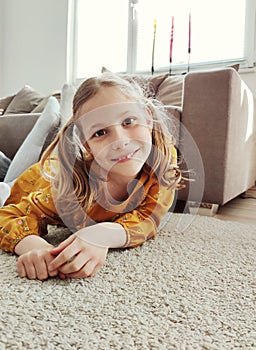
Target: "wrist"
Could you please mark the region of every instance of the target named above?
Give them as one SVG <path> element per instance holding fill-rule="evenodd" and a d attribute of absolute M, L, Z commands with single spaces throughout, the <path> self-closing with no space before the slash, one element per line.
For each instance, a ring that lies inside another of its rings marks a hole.
<path fill-rule="evenodd" d="M 121 225 L 117 223 L 108 222 L 105 222 L 87 227 L 80 230 L 75 233 L 76 236 L 87 243 L 98 247 L 105 248 L 119 248 L 124 246 L 126 242 L 127 238 L 126 232 Z"/>
<path fill-rule="evenodd" d="M 31 250 L 36 249 L 40 249 L 47 248 L 51 249 L 54 247 L 44 239 L 39 236 L 35 235 L 30 235 L 25 237 L 15 246 L 14 252 L 18 255 L 21 255 L 26 253 Z"/>

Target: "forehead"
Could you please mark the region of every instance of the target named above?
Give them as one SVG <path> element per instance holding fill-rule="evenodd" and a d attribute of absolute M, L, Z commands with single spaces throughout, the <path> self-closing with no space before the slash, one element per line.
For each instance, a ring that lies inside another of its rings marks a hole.
<path fill-rule="evenodd" d="M 84 114 L 94 110 L 94 109 L 113 104 L 127 102 L 136 102 L 131 98 L 130 98 L 123 93 L 117 86 L 110 86 L 106 87 L 101 87 L 98 91 L 95 96 L 92 97 L 88 100 L 80 107 L 79 114 L 80 116 L 84 115 Z"/>

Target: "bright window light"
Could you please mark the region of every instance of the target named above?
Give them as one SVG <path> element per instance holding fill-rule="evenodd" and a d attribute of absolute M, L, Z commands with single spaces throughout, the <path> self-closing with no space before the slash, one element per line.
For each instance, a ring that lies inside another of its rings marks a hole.
<path fill-rule="evenodd" d="M 106 66 L 108 69 L 116 71 L 126 71 L 127 49 L 128 27 L 128 7 L 127 0 L 95 0 L 91 1 L 81 0 L 77 0 L 76 15 L 76 74 L 78 78 L 100 74 L 102 66 Z"/>
<path fill-rule="evenodd" d="M 107 0 L 73 0 L 75 5 L 74 20 L 75 25 L 74 34 L 73 70 L 74 74 L 74 80 L 80 79 L 99 74 L 103 66 L 114 72 L 142 72 L 151 73 L 154 24 L 156 20 L 156 30 L 154 60 L 154 66 L 155 72 L 168 72 L 169 67 L 170 45 L 172 18 L 174 18 L 172 65 L 174 73 L 188 64 L 189 59 L 191 66 L 235 62 L 252 64 L 255 60 L 252 53 L 254 49 L 254 21 L 255 4 L 253 0 L 221 0 Z M 191 54 L 188 56 L 189 26 L 189 14 L 191 18 Z M 247 58 L 250 51 L 250 59 Z M 247 27 L 249 22 L 251 27 Z"/>

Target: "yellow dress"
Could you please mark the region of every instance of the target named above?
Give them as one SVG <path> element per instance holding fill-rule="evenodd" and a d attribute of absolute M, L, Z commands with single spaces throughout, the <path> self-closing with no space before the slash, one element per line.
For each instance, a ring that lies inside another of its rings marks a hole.
<path fill-rule="evenodd" d="M 11 194 L 6 202 L 4 207 L 0 208 L 0 248 L 5 251 L 10 252 L 14 252 L 15 246 L 25 237 L 29 235 L 37 235 L 42 236 L 47 233 L 47 225 L 64 225 L 55 207 L 51 189 L 51 183 L 43 178 L 40 173 L 40 164 L 36 163 L 18 177 L 12 188 Z M 158 226 L 162 217 L 168 210 L 173 203 L 174 195 L 174 191 L 160 185 L 156 177 L 151 177 L 143 171 L 138 182 L 128 199 L 118 205 L 108 203 L 108 207 L 102 206 L 96 202 L 87 214 L 93 221 L 97 223 L 106 221 L 120 223 L 124 228 L 127 235 L 127 240 L 124 247 L 134 247 L 140 245 L 147 240 L 156 236 Z M 135 209 L 127 210 L 131 202 L 131 198 L 136 196 L 137 191 L 142 189 L 143 191 L 140 202 Z M 173 154 L 173 163 L 177 163 L 176 150 Z"/>

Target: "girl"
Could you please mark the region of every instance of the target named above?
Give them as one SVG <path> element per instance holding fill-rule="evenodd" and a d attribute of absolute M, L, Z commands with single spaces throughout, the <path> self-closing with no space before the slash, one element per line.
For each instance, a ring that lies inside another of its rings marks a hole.
<path fill-rule="evenodd" d="M 98 77 L 91 78 L 82 83 L 74 96 L 73 105 L 73 115 L 62 129 L 43 155 L 40 163 L 36 163 L 21 175 L 13 185 L 11 194 L 4 207 L 0 209 L 0 246 L 4 251 L 16 253 L 19 257 L 17 261 L 17 270 L 20 277 L 43 280 L 58 275 L 62 278 L 82 278 L 95 275 L 105 262 L 109 248 L 118 248 L 135 247 L 156 236 L 157 228 L 163 215 L 169 210 L 174 198 L 174 192 L 181 178 L 172 137 L 167 127 L 164 109 L 145 98 L 139 87 L 111 73 L 105 73 Z M 75 232 L 56 248 L 41 237 L 47 233 L 47 224 L 63 224 Z M 57 157 L 52 157 L 57 146 Z"/>

